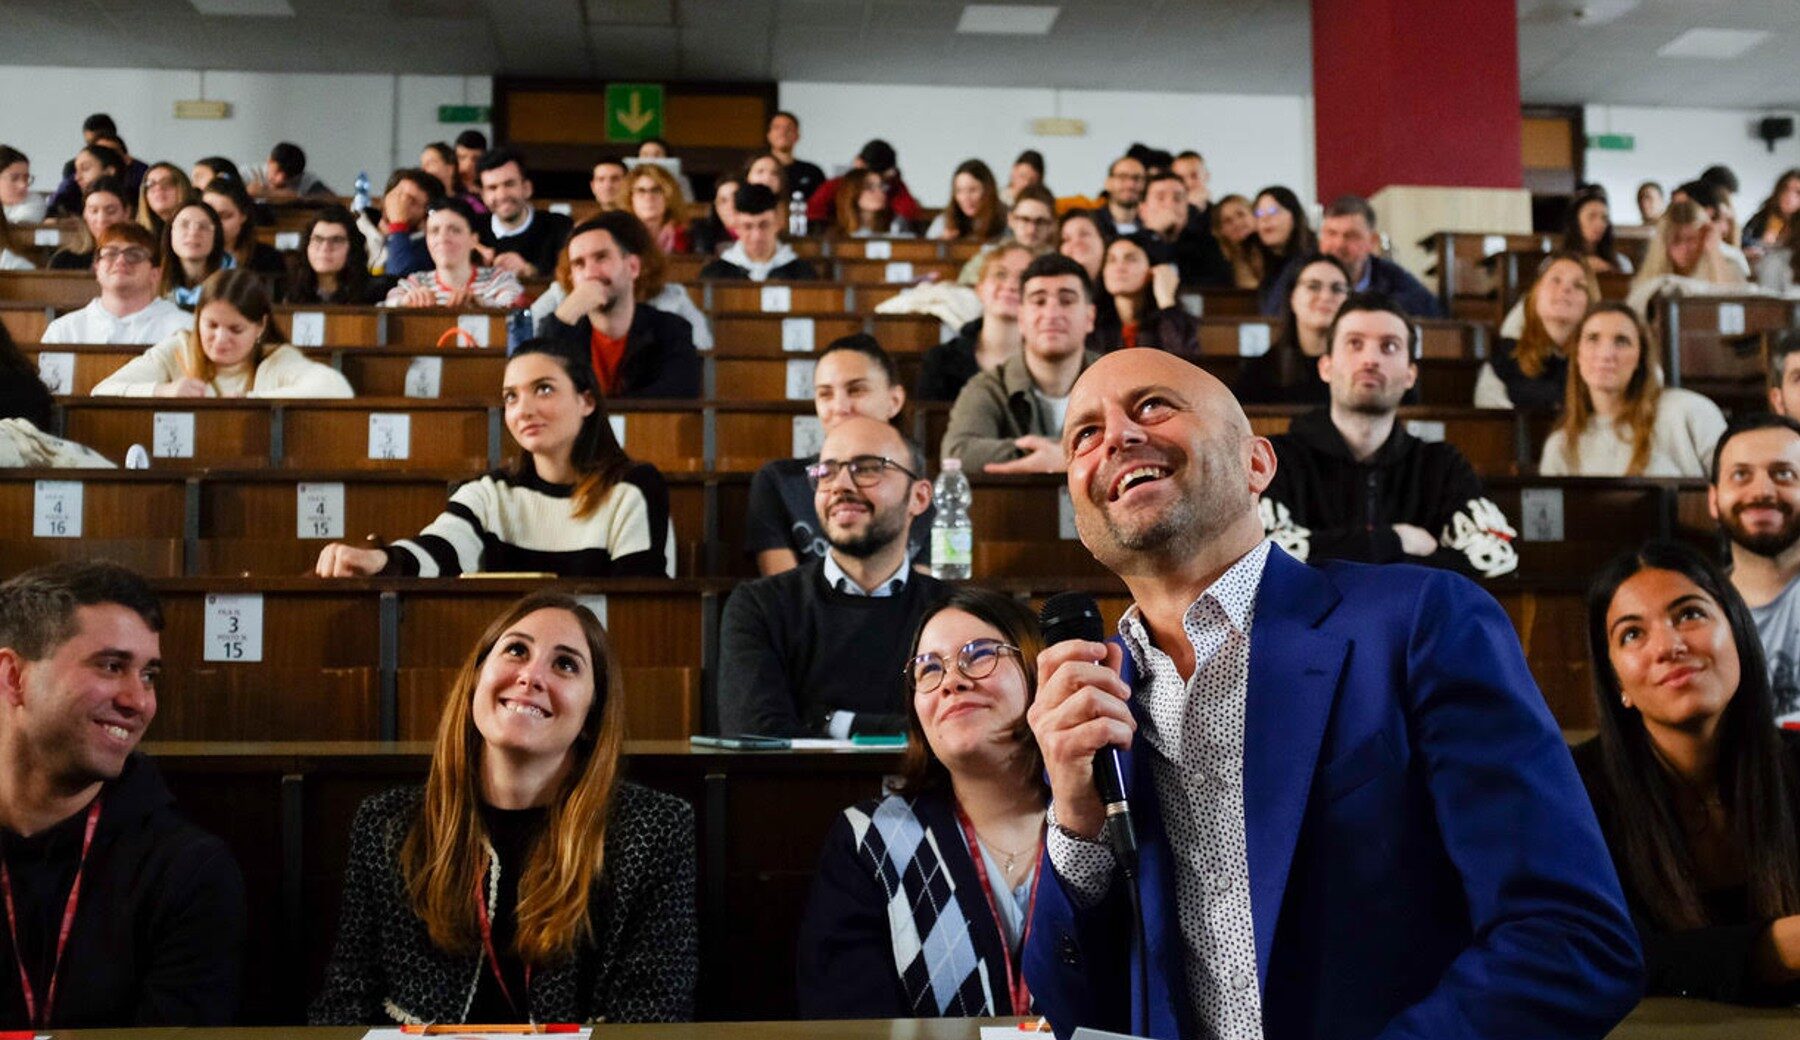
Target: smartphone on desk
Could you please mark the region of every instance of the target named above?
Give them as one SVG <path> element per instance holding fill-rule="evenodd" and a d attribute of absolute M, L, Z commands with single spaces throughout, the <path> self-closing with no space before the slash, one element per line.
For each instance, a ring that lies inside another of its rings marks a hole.
<path fill-rule="evenodd" d="M 697 735 L 689 737 L 691 746 L 736 750 L 784 750 L 791 748 L 791 742 L 785 738 L 748 735 L 729 736 L 727 737 Z"/>

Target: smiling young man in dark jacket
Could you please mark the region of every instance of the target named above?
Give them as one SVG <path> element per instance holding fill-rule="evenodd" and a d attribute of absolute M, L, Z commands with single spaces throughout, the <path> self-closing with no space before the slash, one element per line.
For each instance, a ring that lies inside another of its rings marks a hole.
<path fill-rule="evenodd" d="M 1396 421 L 1399 402 L 1416 381 L 1417 332 L 1394 302 L 1376 294 L 1353 294 L 1341 307 L 1329 331 L 1329 348 L 1319 361 L 1320 376 L 1330 385 L 1331 404 L 1295 419 L 1287 432 L 1272 438 L 1278 462 L 1273 481 L 1259 502 L 1265 529 L 1276 543 L 1303 561 L 1338 559 L 1372 563 L 1411 562 L 1454 569 L 1478 578 L 1495 578 L 1516 570 L 1515 533 L 1500 509 L 1488 499 L 1472 466 L 1453 444 L 1418 439 Z"/>
<path fill-rule="evenodd" d="M 693 341 L 693 327 L 686 319 L 635 300 L 635 283 L 641 271 L 640 257 L 651 248 L 648 232 L 636 216 L 621 210 L 603 212 L 572 229 L 567 246 L 572 284 L 565 299 L 539 325 L 538 334 L 589 356 L 606 398 L 699 398 L 702 388 L 702 365 Z"/>
<path fill-rule="evenodd" d="M 186 822 L 172 810 L 172 797 L 149 759 L 133 751 L 155 713 L 162 619 L 155 595 L 138 575 L 109 563 L 57 564 L 21 574 L 0 587 L 0 883 L 6 907 L 5 960 L 15 968 L 0 985 L 0 1030 L 228 1024 L 236 1013 L 245 924 L 243 880 L 224 843 Z"/>

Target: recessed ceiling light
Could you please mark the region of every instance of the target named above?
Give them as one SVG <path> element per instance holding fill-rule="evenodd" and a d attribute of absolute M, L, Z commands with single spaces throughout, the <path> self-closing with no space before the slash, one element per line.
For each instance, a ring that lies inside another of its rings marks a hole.
<path fill-rule="evenodd" d="M 1770 35 L 1769 31 L 1702 28 L 1695 28 L 1687 31 L 1658 50 L 1658 56 L 1723 60 L 1735 59 L 1767 39 Z"/>
<path fill-rule="evenodd" d="M 1048 33 L 1060 11 L 1060 7 L 1016 4 L 969 4 L 964 7 L 957 29 L 958 33 L 985 34 L 1042 35 Z"/>
<path fill-rule="evenodd" d="M 193 7 L 202 15 L 245 17 L 295 17 L 295 12 L 288 0 L 189 0 Z"/>

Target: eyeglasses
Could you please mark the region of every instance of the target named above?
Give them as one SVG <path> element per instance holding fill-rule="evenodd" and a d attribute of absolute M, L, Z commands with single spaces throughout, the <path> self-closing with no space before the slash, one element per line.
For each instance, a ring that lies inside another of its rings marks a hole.
<path fill-rule="evenodd" d="M 1283 208 L 1277 205 L 1268 205 L 1270 206 L 1259 207 L 1253 210 L 1253 215 L 1258 218 L 1274 216 L 1284 211 Z"/>
<path fill-rule="evenodd" d="M 834 482 L 841 470 L 848 468 L 853 484 L 857 487 L 866 489 L 879 483 L 887 469 L 892 468 L 915 480 L 920 479 L 915 473 L 898 463 L 884 457 L 863 455 L 844 460 L 823 460 L 808 467 L 805 472 L 813 489 Z"/>
<path fill-rule="evenodd" d="M 25 187 L 29 187 L 35 184 L 35 175 L 27 173 L 22 174 L 0 174 L 0 179 L 20 181 Z"/>
<path fill-rule="evenodd" d="M 310 244 L 326 248 L 348 247 L 349 239 L 345 236 L 322 236 L 315 234 L 309 238 Z"/>
<path fill-rule="evenodd" d="M 1053 218 L 1045 217 L 1035 218 L 1014 214 L 1009 217 L 1010 222 L 1032 227 L 1038 227 L 1045 228 L 1054 226 L 1056 222 Z"/>
<path fill-rule="evenodd" d="M 1310 279 L 1299 282 L 1299 288 L 1310 293 L 1329 295 L 1335 296 L 1348 294 L 1348 286 L 1341 282 L 1326 282 Z"/>
<path fill-rule="evenodd" d="M 982 679 L 992 674 L 1005 654 L 1022 655 L 1020 648 L 994 639 L 981 638 L 969 642 L 957 652 L 955 663 L 957 671 L 967 679 Z M 948 670 L 945 661 L 935 652 L 926 652 L 913 658 L 903 671 L 915 694 L 927 694 L 936 690 L 942 685 Z"/>
<path fill-rule="evenodd" d="M 150 253 L 142 248 L 132 248 L 111 248 L 100 250 L 96 255 L 96 262 L 104 264 L 121 263 L 129 267 L 150 261 Z"/>
<path fill-rule="evenodd" d="M 152 180 L 147 178 L 143 183 L 143 188 L 152 190 L 156 189 L 175 188 L 177 182 L 172 178 L 165 177 Z"/>

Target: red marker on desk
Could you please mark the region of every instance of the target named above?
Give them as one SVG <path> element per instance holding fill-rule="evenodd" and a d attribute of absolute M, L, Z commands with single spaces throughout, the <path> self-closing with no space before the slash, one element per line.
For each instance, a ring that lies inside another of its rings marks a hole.
<path fill-rule="evenodd" d="M 400 1027 L 402 1032 L 415 1035 L 453 1035 L 464 1034 L 473 1036 L 503 1034 L 535 1035 L 540 1034 L 576 1034 L 584 1027 L 573 1023 L 546 1023 L 541 1024 L 493 1025 L 443 1024 L 417 1025 L 407 1024 Z M 4 1034 L 0 1034 L 0 1040 L 9 1040 Z"/>

